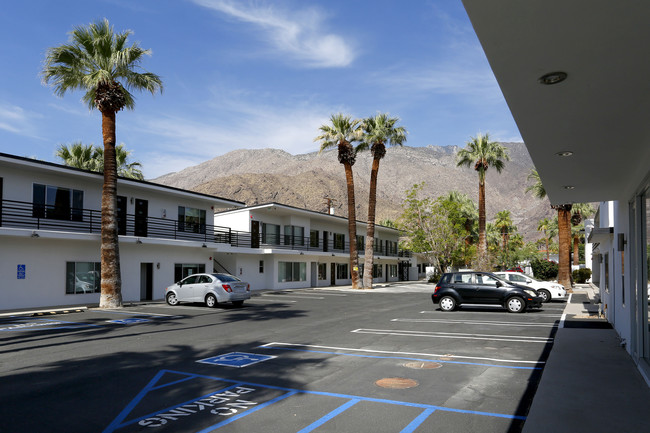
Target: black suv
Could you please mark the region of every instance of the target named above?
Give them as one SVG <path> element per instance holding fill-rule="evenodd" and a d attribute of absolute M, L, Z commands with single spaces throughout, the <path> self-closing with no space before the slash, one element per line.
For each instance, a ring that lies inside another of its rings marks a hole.
<path fill-rule="evenodd" d="M 445 273 L 436 286 L 432 298 L 434 304 L 439 304 L 442 311 L 452 311 L 458 306 L 465 304 L 488 304 L 501 305 L 510 312 L 515 313 L 522 312 L 531 307 L 540 308 L 543 300 L 534 289 L 524 286 L 520 286 L 503 280 L 491 273 L 474 271 L 470 272 L 459 272 Z"/>

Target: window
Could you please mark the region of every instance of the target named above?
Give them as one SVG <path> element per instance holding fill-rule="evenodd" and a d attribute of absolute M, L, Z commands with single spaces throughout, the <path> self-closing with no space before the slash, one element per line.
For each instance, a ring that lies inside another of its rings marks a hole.
<path fill-rule="evenodd" d="M 66 262 L 66 294 L 100 293 L 101 289 L 101 266 L 100 262 Z"/>
<path fill-rule="evenodd" d="M 179 231 L 195 233 L 205 233 L 206 227 L 206 211 L 202 209 L 179 206 L 178 209 L 178 229 Z"/>
<path fill-rule="evenodd" d="M 175 264 L 174 277 L 174 281 L 177 282 L 188 276 L 198 273 L 205 273 L 205 264 Z"/>
<path fill-rule="evenodd" d="M 333 233 L 334 239 L 334 249 L 343 250 L 345 249 L 345 235 L 343 234 Z"/>
<path fill-rule="evenodd" d="M 306 281 L 306 263 L 302 262 L 278 262 L 278 282 L 305 281 Z"/>
<path fill-rule="evenodd" d="M 267 244 L 276 245 L 280 245 L 280 226 L 273 224 L 262 223 L 262 243 Z"/>
<path fill-rule="evenodd" d="M 373 278 L 382 278 L 383 274 L 383 270 L 382 272 L 383 266 L 380 264 L 373 264 Z"/>
<path fill-rule="evenodd" d="M 357 235 L 356 237 L 357 249 L 362 251 L 365 250 L 365 236 L 361 235 Z"/>
<path fill-rule="evenodd" d="M 327 278 L 327 264 L 325 263 L 319 263 L 318 266 L 318 280 L 326 280 Z"/>
<path fill-rule="evenodd" d="M 472 278 L 472 274 L 454 274 L 454 283 L 468 284 L 471 283 Z"/>
<path fill-rule="evenodd" d="M 476 274 L 477 284 L 483 285 L 487 285 L 496 286 L 497 284 L 497 280 L 492 277 L 488 275 L 482 274 Z"/>
<path fill-rule="evenodd" d="M 284 234 L 285 238 L 284 243 L 286 245 L 304 245 L 304 227 L 294 226 L 288 225 L 290 226 L 284 226 Z"/>
<path fill-rule="evenodd" d="M 336 267 L 336 278 L 339 279 L 350 279 L 350 275 L 348 269 L 348 264 L 337 264 Z"/>
<path fill-rule="evenodd" d="M 388 265 L 388 277 L 390 278 L 394 278 L 398 277 L 398 266 L 395 264 L 392 264 Z"/>
<path fill-rule="evenodd" d="M 259 273 L 264 273 L 264 260 L 260 260 L 259 263 Z"/>
<path fill-rule="evenodd" d="M 40 218 L 79 221 L 83 221 L 83 191 L 79 190 L 39 184 L 33 184 L 33 217 Z"/>
<path fill-rule="evenodd" d="M 319 246 L 319 232 L 316 230 L 310 230 L 310 247 L 314 247 L 318 248 Z"/>

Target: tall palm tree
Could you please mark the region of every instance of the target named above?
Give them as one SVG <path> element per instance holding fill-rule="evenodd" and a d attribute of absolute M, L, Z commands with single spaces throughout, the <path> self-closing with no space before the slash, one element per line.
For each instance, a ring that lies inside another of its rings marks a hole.
<path fill-rule="evenodd" d="M 544 218 L 539 221 L 537 228 L 537 230 L 543 233 L 544 237 L 546 253 L 546 258 L 548 261 L 550 257 L 549 246 L 549 240 L 550 238 L 549 233 L 551 221 L 547 218 Z"/>
<path fill-rule="evenodd" d="M 61 159 L 66 166 L 68 166 L 93 171 L 97 171 L 97 156 L 95 147 L 93 144 L 85 145 L 81 142 L 74 142 L 70 145 L 60 144 L 54 155 Z"/>
<path fill-rule="evenodd" d="M 511 217 L 511 213 L 508 209 L 497 212 L 494 224 L 496 228 L 500 230 L 502 238 L 502 245 L 504 256 L 504 266 L 506 265 L 508 257 L 508 240 L 511 233 L 514 229 L 514 225 Z"/>
<path fill-rule="evenodd" d="M 75 27 L 70 34 L 69 43 L 47 49 L 42 75 L 44 83 L 51 85 L 58 96 L 62 96 L 71 91 L 80 90 L 84 92 L 83 100 L 91 110 L 97 108 L 102 114 L 102 131 L 104 150 L 104 178 L 102 194 L 101 265 L 101 285 L 100 308 L 116 308 L 122 306 L 121 282 L 117 220 L 117 173 L 115 145 L 116 141 L 116 113 L 124 108 L 131 109 L 135 108 L 135 102 L 130 90 L 145 90 L 154 94 L 158 91 L 162 92 L 162 80 L 156 75 L 149 72 L 138 72 L 143 57 L 151 51 L 140 48 L 137 43 L 128 46 L 127 41 L 130 31 L 115 33 L 108 20 L 104 19 L 88 25 Z"/>
<path fill-rule="evenodd" d="M 477 235 L 476 230 L 477 225 L 475 224 L 478 219 L 478 209 L 476 204 L 468 195 L 452 190 L 443 198 L 447 202 L 458 204 L 458 208 L 462 219 L 464 228 L 466 233 L 464 245 L 464 262 L 467 267 L 471 261 L 471 257 L 469 253 L 469 249 Z"/>
<path fill-rule="evenodd" d="M 571 218 L 572 224 L 571 234 L 573 242 L 573 264 L 579 264 L 579 249 L 580 239 L 584 237 L 584 219 L 592 216 L 595 212 L 595 208 L 589 203 L 575 203 L 572 207 L 572 212 L 573 214 Z"/>
<path fill-rule="evenodd" d="M 557 211 L 558 229 L 558 254 L 559 258 L 558 269 L 558 282 L 569 289 L 571 288 L 570 244 L 571 240 L 571 214 L 572 204 L 563 204 L 561 205 L 551 205 L 552 208 Z M 526 192 L 532 192 L 534 196 L 540 199 L 546 198 L 546 190 L 536 169 L 532 169 L 528 176 L 528 180 L 532 180 L 533 184 L 525 189 Z"/>
<path fill-rule="evenodd" d="M 479 210 L 479 234 L 478 255 L 479 263 L 486 263 L 487 255 L 486 230 L 485 191 L 485 182 L 487 170 L 491 166 L 495 168 L 499 174 L 505 166 L 504 161 L 510 160 L 507 149 L 504 146 L 497 142 L 490 141 L 489 134 L 479 134 L 466 143 L 466 147 L 459 151 L 457 157 L 457 166 L 465 166 L 470 167 L 474 163 L 474 169 L 478 172 L 479 182 L 479 198 L 478 202 Z"/>
<path fill-rule="evenodd" d="M 376 207 L 377 179 L 380 161 L 385 156 L 386 150 L 386 144 L 391 146 L 396 145 L 402 145 L 406 140 L 407 130 L 403 127 L 395 125 L 400 119 L 396 117 L 389 117 L 389 115 L 384 113 L 380 113 L 375 116 L 365 119 L 362 123 L 363 135 L 361 143 L 357 147 L 357 152 L 370 149 L 373 156 L 369 189 L 369 197 L 365 254 L 363 285 L 366 288 L 372 288 L 373 274 L 374 252 L 375 215 Z"/>
<path fill-rule="evenodd" d="M 321 135 L 317 136 L 313 141 L 319 141 L 321 145 L 319 153 L 327 149 L 336 147 L 338 150 L 338 160 L 344 166 L 347 186 L 348 208 L 348 222 L 350 263 L 352 284 L 353 289 L 359 289 L 358 258 L 356 240 L 356 217 L 355 204 L 354 183 L 352 167 L 356 160 L 356 151 L 353 145 L 354 142 L 360 141 L 362 133 L 360 126 L 360 120 L 354 120 L 349 116 L 339 113 L 330 116 L 331 125 L 323 125 L 319 128 Z"/>
<path fill-rule="evenodd" d="M 123 143 L 115 146 L 117 172 L 119 176 L 134 179 L 141 180 L 145 179 L 141 170 L 142 166 L 140 162 L 129 162 L 128 160 L 132 152 L 126 149 Z M 98 147 L 96 150 L 98 159 L 99 169 L 98 171 L 103 171 L 104 166 L 103 149 Z"/>

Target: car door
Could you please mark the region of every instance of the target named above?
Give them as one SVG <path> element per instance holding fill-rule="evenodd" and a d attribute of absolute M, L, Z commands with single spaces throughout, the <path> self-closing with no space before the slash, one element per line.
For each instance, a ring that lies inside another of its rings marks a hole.
<path fill-rule="evenodd" d="M 473 302 L 472 300 L 475 295 L 475 289 L 473 277 L 473 273 L 457 273 L 453 275 L 453 279 L 450 286 L 454 289 L 461 298 L 461 303 Z"/>
<path fill-rule="evenodd" d="M 500 304 L 503 297 L 504 290 L 499 283 L 501 282 L 489 274 L 483 273 L 476 273 L 475 277 L 476 279 L 476 295 L 477 302 L 485 304 Z"/>
<path fill-rule="evenodd" d="M 210 290 L 213 280 L 211 276 L 205 275 L 201 275 L 198 280 L 196 284 L 194 284 L 193 294 L 195 302 L 203 302 L 205 299 L 205 297 Z"/>
<path fill-rule="evenodd" d="M 177 296 L 180 301 L 194 301 L 194 292 L 196 283 L 199 279 L 200 275 L 191 275 L 182 280 L 178 285 L 177 292 Z"/>

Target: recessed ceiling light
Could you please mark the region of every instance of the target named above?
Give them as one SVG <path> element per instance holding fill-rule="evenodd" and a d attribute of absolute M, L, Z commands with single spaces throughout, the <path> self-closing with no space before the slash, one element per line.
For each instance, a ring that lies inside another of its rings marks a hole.
<path fill-rule="evenodd" d="M 547 85 L 551 85 L 559 83 L 565 80 L 568 75 L 564 72 L 558 71 L 554 72 L 548 73 L 539 78 L 538 81 L 541 84 Z"/>
<path fill-rule="evenodd" d="M 564 186 L 564 189 L 568 190 L 572 190 L 575 189 L 575 186 L 571 185 L 568 185 Z"/>
<path fill-rule="evenodd" d="M 561 151 L 556 153 L 557 156 L 564 157 L 572 156 L 573 154 L 573 152 L 571 151 Z"/>

